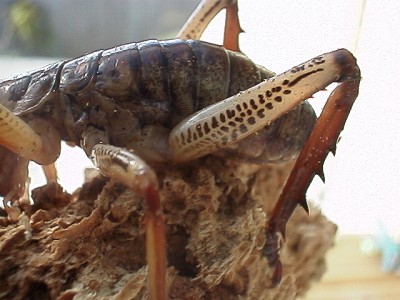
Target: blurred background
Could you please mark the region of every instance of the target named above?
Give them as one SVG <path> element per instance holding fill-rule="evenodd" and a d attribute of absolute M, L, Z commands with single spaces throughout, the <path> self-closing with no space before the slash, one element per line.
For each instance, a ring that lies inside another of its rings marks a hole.
<path fill-rule="evenodd" d="M 282 72 L 316 55 L 343 47 L 352 51 L 358 59 L 363 78 L 359 98 L 355 104 L 339 143 L 336 157 L 329 156 L 325 165 L 326 185 L 316 179 L 307 197 L 319 204 L 326 215 L 339 225 L 340 233 L 372 234 L 384 228 L 394 240 L 400 241 L 400 189 L 399 182 L 400 158 L 399 124 L 400 108 L 398 97 L 400 49 L 398 42 L 400 38 L 400 5 L 397 1 L 361 0 L 348 1 L 344 0 L 329 1 L 325 0 L 298 1 L 280 0 L 243 0 L 239 2 L 241 24 L 245 32 L 240 37 L 241 50 L 257 63 L 277 72 Z M 75 57 L 94 50 L 107 48 L 120 44 L 152 38 L 173 38 L 197 4 L 198 0 L 153 0 L 149 1 L 129 0 L 108 1 L 104 0 L 52 0 L 0 0 L 0 78 L 6 78 L 44 65 L 59 59 Z M 83 179 L 83 167 L 92 165 L 81 150 L 63 147 L 62 157 L 57 163 L 61 180 L 66 189 L 71 192 L 80 185 Z M 223 13 L 209 27 L 202 39 L 221 44 L 224 20 Z M 329 92 L 320 92 L 311 102 L 319 112 Z M 44 184 L 44 175 L 32 176 L 33 185 Z M 41 172 L 40 168 L 31 172 Z"/>
<path fill-rule="evenodd" d="M 42 0 L 0 0 L 0 52 L 32 56 L 61 57 L 73 57 L 81 55 L 85 52 L 105 48 L 109 48 L 124 43 L 152 38 L 164 39 L 173 37 L 196 5 L 197 1 L 191 0 L 171 0 L 167 1 L 153 0 L 144 1 L 136 0 L 119 0 L 113 3 L 106 0 L 56 0 L 52 1 Z"/>

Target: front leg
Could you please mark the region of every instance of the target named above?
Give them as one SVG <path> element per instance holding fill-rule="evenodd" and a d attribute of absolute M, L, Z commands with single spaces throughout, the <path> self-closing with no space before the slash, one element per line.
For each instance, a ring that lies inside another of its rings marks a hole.
<path fill-rule="evenodd" d="M 129 188 L 135 193 L 143 197 L 147 205 L 145 220 L 146 234 L 146 249 L 149 277 L 149 289 L 150 299 L 162 300 L 167 298 L 166 287 L 166 250 L 165 233 L 162 215 L 159 193 L 157 177 L 155 173 L 140 157 L 127 150 L 109 145 L 98 144 L 93 147 L 91 159 L 103 174 L 118 182 L 122 183 Z"/>

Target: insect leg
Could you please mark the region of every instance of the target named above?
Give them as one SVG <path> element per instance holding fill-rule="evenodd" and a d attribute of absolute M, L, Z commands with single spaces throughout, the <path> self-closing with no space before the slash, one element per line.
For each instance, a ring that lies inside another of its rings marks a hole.
<path fill-rule="evenodd" d="M 179 163 L 203 156 L 243 139 L 268 125 L 273 121 L 333 82 L 340 82 L 360 79 L 360 73 L 355 60 L 350 52 L 344 49 L 340 49 L 333 52 L 321 55 L 267 80 L 247 90 L 203 109 L 180 122 L 171 132 L 169 139 L 169 146 L 172 160 Z"/>
<path fill-rule="evenodd" d="M 238 13 L 238 5 L 237 1 L 231 1 L 233 2 L 226 7 L 226 15 L 224 35 L 224 40 L 223 44 L 226 49 L 237 52 L 241 52 L 239 46 L 239 34 L 243 32 L 243 31 L 240 25 Z"/>
<path fill-rule="evenodd" d="M 2 105 L 0 103 L 0 144 L 15 153 L 20 157 L 35 161 L 40 164 L 45 165 L 53 163 L 58 156 L 60 151 L 60 138 L 57 131 L 46 121 L 42 119 L 35 119 L 29 124 L 24 121 Z"/>
<path fill-rule="evenodd" d="M 325 106 L 311 134 L 299 155 L 277 203 L 273 209 L 269 223 L 266 229 L 267 241 L 264 247 L 264 252 L 268 259 L 270 266 L 275 268 L 275 273 L 272 279 L 272 284 L 275 285 L 279 283 L 281 279 L 282 267 L 279 257 L 279 252 L 281 245 L 285 238 L 285 230 L 287 222 L 299 203 L 307 212 L 308 210 L 305 194 L 315 174 L 319 175 L 324 182 L 323 164 L 329 152 L 335 153 L 336 143 L 345 123 L 354 102 L 357 97 L 359 88 L 360 78 L 355 76 L 355 78 L 341 83 L 336 87 L 329 97 Z"/>
<path fill-rule="evenodd" d="M 0 145 L 10 150 L 2 149 L 2 163 L 3 167 L 0 172 L 2 178 L 1 189 L 1 194 L 4 195 L 3 204 L 7 211 L 10 220 L 14 222 L 19 214 L 19 209 L 16 213 L 14 208 L 8 205 L 9 203 L 19 199 L 24 195 L 24 191 L 27 185 L 28 175 L 28 163 L 31 160 L 43 165 L 48 165 L 53 163 L 59 155 L 60 151 L 60 137 L 58 132 L 51 123 L 43 119 L 32 119 L 29 124 L 14 114 L 0 103 Z M 56 179 L 56 175 L 54 170 L 46 175 L 48 180 Z"/>
<path fill-rule="evenodd" d="M 178 33 L 177 37 L 183 39 L 190 39 L 199 40 L 202 35 L 204 31 L 212 20 L 222 9 L 227 8 L 227 17 L 226 22 L 230 24 L 237 32 L 238 35 L 241 31 L 237 15 L 237 0 L 224 0 L 220 1 L 212 0 L 204 0 L 200 2 L 200 3 Z M 227 34 L 226 31 L 228 29 L 225 29 L 225 35 Z M 229 16 L 229 22 L 228 19 L 228 14 Z"/>
<path fill-rule="evenodd" d="M 42 166 L 44 172 L 47 180 L 47 182 L 52 182 L 50 181 L 56 182 L 58 178 L 57 175 L 57 171 L 56 167 L 54 163 L 51 164 Z"/>
<path fill-rule="evenodd" d="M 91 159 L 103 174 L 125 185 L 137 194 L 143 197 L 147 204 L 147 208 L 145 220 L 146 224 L 146 249 L 149 272 L 149 287 L 150 299 L 166 299 L 166 257 L 165 234 L 158 187 L 158 181 L 155 172 L 138 156 L 127 150 L 109 145 L 98 144 L 93 147 L 91 155 Z"/>

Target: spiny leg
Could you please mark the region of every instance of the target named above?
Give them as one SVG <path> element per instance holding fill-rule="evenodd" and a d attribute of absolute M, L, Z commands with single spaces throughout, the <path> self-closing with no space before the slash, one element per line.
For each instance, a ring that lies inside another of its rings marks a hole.
<path fill-rule="evenodd" d="M 285 229 L 288 221 L 298 204 L 300 204 L 308 213 L 308 208 L 306 200 L 306 192 L 316 174 L 324 181 L 323 164 L 329 152 L 335 153 L 336 143 L 358 94 L 360 80 L 359 71 L 355 68 L 354 78 L 341 83 L 338 86 L 331 94 L 321 114 L 316 123 L 315 127 L 298 157 L 294 167 L 291 172 L 278 201 L 273 210 L 266 231 L 267 241 L 264 247 L 264 252 L 269 262 L 270 267 L 275 268 L 272 280 L 272 285 L 275 286 L 281 281 L 282 271 L 282 266 L 279 257 L 279 252 L 282 243 L 285 239 Z"/>
<path fill-rule="evenodd" d="M 239 47 L 238 37 L 242 30 L 239 23 L 237 0 L 224 0 L 220 1 L 212 0 L 203 0 L 189 18 L 179 32 L 177 37 L 183 39 L 190 39 L 199 40 L 207 27 L 212 20 L 222 9 L 226 9 L 226 15 L 224 37 L 224 47 L 229 50 L 240 52 Z"/>
<path fill-rule="evenodd" d="M 146 234 L 146 250 L 149 273 L 149 287 L 150 299 L 166 299 L 166 249 L 165 234 L 160 201 L 157 177 L 153 170 L 138 156 L 127 150 L 109 145 L 99 144 L 93 147 L 91 159 L 103 174 L 125 185 L 135 193 L 143 197 L 147 205 L 145 218 Z"/>
<path fill-rule="evenodd" d="M 266 126 L 310 97 L 315 93 L 323 89 L 332 82 L 341 82 L 360 78 L 360 74 L 355 59 L 350 52 L 344 49 L 340 49 L 314 58 L 281 74 L 271 78 L 243 92 L 205 108 L 180 122 L 171 132 L 169 139 L 171 158 L 174 162 L 185 162 L 206 155 L 230 145 L 256 132 Z"/>
<path fill-rule="evenodd" d="M 239 46 L 239 34 L 243 32 L 243 31 L 240 25 L 238 13 L 238 5 L 237 1 L 232 1 L 232 3 L 226 7 L 226 15 L 224 35 L 224 40 L 223 44 L 226 49 L 237 52 L 241 52 Z"/>

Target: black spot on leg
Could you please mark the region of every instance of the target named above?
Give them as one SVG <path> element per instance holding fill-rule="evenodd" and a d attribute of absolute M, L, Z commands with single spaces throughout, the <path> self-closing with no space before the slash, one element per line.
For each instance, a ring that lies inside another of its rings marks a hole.
<path fill-rule="evenodd" d="M 256 122 L 255 118 L 253 117 L 249 117 L 248 120 L 247 120 L 250 125 L 254 125 Z"/>
<path fill-rule="evenodd" d="M 221 126 L 221 128 L 220 129 L 224 132 L 229 132 L 229 128 L 225 126 Z"/>
<path fill-rule="evenodd" d="M 234 141 L 237 139 L 238 135 L 236 131 L 234 131 L 231 135 L 231 139 Z"/>
<path fill-rule="evenodd" d="M 258 117 L 263 118 L 265 117 L 265 113 L 264 115 L 265 109 L 263 108 L 257 111 L 257 113 Z"/>
<path fill-rule="evenodd" d="M 282 102 L 282 97 L 281 96 L 277 96 L 273 99 L 277 102 Z"/>
<path fill-rule="evenodd" d="M 272 93 L 276 92 L 280 92 L 282 88 L 279 86 L 275 86 L 277 87 L 272 88 Z"/>
<path fill-rule="evenodd" d="M 234 117 L 235 117 L 235 111 L 233 110 L 227 110 L 226 112 L 228 119 L 230 119 Z"/>
<path fill-rule="evenodd" d="M 243 133 L 247 132 L 248 130 L 247 126 L 244 124 L 240 124 L 239 129 L 240 132 Z"/>
<path fill-rule="evenodd" d="M 287 95 L 291 93 L 293 91 L 289 90 L 285 90 L 284 89 L 283 94 Z"/>
<path fill-rule="evenodd" d="M 210 130 L 208 122 L 205 122 L 203 126 L 205 134 L 207 134 L 212 130 Z"/>
<path fill-rule="evenodd" d="M 192 129 L 188 128 L 187 135 L 187 141 L 186 139 L 187 143 L 191 143 L 192 139 L 191 135 L 192 136 L 191 130 Z"/>
<path fill-rule="evenodd" d="M 314 70 L 303 74 L 299 76 L 287 85 L 290 87 L 293 87 L 295 85 L 303 79 L 313 74 L 324 70 L 321 68 Z"/>
<path fill-rule="evenodd" d="M 180 135 L 181 143 L 182 145 L 186 145 L 185 137 L 182 131 Z"/>
<path fill-rule="evenodd" d="M 237 117 L 234 119 L 235 121 L 241 123 L 239 122 L 243 122 L 244 119 L 240 117 Z"/>
<path fill-rule="evenodd" d="M 273 108 L 273 104 L 270 102 L 268 102 L 265 106 L 268 110 L 272 110 Z"/>
<path fill-rule="evenodd" d="M 256 104 L 254 99 L 251 99 L 250 102 L 250 106 L 251 106 L 253 110 L 257 110 L 258 108 L 258 106 Z"/>
<path fill-rule="evenodd" d="M 204 135 L 202 129 L 201 125 L 200 124 L 196 126 L 196 129 L 197 133 L 200 138 Z"/>
<path fill-rule="evenodd" d="M 292 74 L 303 71 L 305 70 L 305 65 L 299 65 L 301 66 L 297 66 L 291 69 L 291 73 L 294 73 Z"/>
<path fill-rule="evenodd" d="M 216 118 L 214 117 L 212 117 L 211 124 L 212 129 L 213 128 L 217 128 L 219 123 L 218 122 Z"/>

